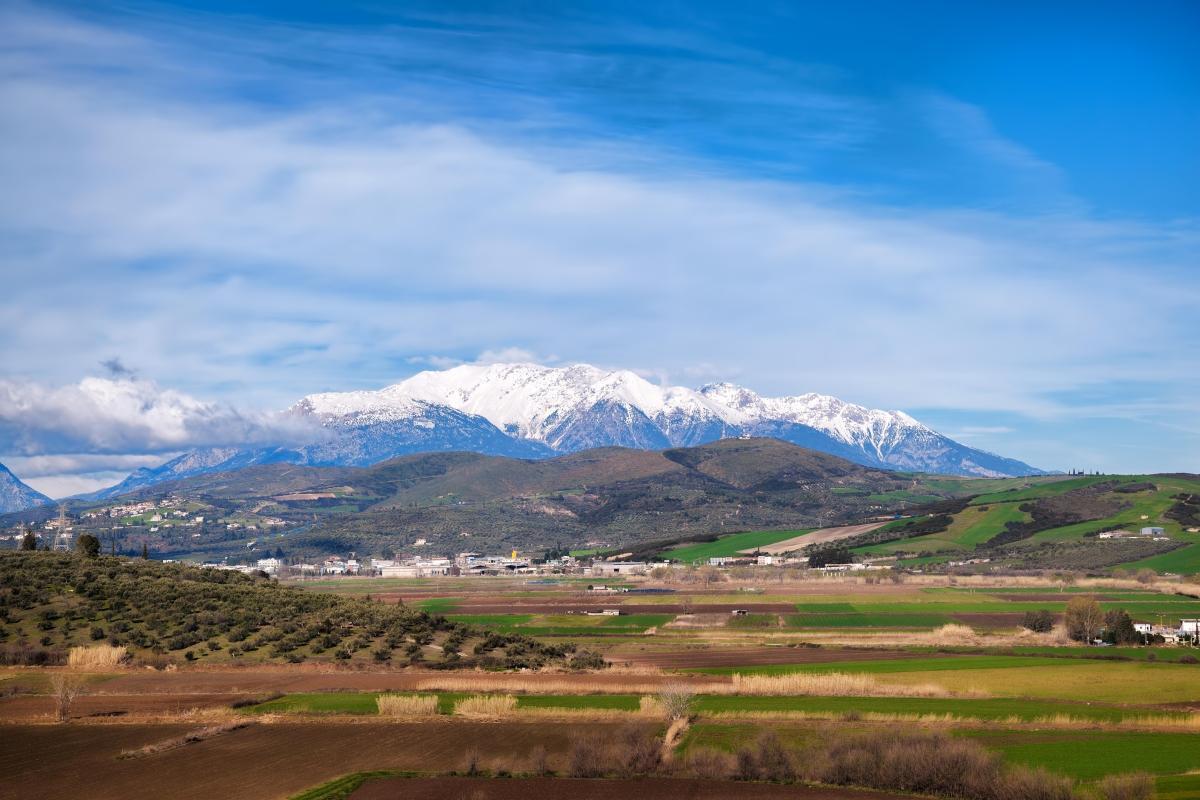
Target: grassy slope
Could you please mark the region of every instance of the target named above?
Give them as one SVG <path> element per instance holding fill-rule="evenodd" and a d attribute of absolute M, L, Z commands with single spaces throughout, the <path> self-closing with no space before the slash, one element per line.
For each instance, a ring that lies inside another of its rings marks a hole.
<path fill-rule="evenodd" d="M 1130 563 L 1124 566 L 1185 574 L 1200 572 L 1200 533 L 1189 533 L 1178 523 L 1163 515 L 1175 502 L 1172 496 L 1182 492 L 1200 492 L 1200 481 L 1170 476 L 1137 475 L 1133 476 L 1092 476 L 1057 480 L 1029 486 L 1014 484 L 1004 490 L 989 492 L 976 497 L 968 508 L 954 516 L 954 521 L 946 531 L 910 539 L 859 548 L 855 551 L 865 555 L 886 555 L 908 552 L 950 553 L 971 551 L 1005 529 L 1006 522 L 1027 522 L 1030 516 L 1019 508 L 1022 503 L 1059 495 L 1105 482 L 1131 483 L 1148 482 L 1155 484 L 1156 490 L 1134 493 L 1109 493 L 1128 507 L 1106 518 L 1073 524 L 1042 531 L 1018 543 L 1016 547 L 1028 547 L 1046 543 L 1080 540 L 1087 534 L 1103 528 L 1121 527 L 1133 530 L 1149 525 L 1161 526 L 1174 539 L 1188 543 L 1187 547 Z"/>
<path fill-rule="evenodd" d="M 662 557 L 670 560 L 688 562 L 708 559 L 714 557 L 728 557 L 738 555 L 740 551 L 774 544 L 808 532 L 813 529 L 792 530 L 754 531 L 723 536 L 715 541 L 685 545 L 662 553 Z"/>

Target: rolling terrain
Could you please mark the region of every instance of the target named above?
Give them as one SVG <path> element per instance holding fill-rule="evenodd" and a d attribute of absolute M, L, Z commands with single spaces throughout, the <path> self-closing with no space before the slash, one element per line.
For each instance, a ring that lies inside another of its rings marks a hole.
<path fill-rule="evenodd" d="M 624 546 L 654 540 L 746 530 L 823 527 L 953 494 L 954 480 L 939 488 L 924 485 L 922 477 L 864 467 L 834 456 L 771 439 L 730 439 L 696 447 L 649 451 L 626 448 L 601 448 L 538 461 L 458 452 L 406 456 L 366 468 L 258 465 L 228 472 L 210 473 L 144 487 L 122 497 L 120 502 L 176 502 L 202 524 L 178 525 L 171 516 L 155 525 L 149 513 L 123 517 L 126 544 L 145 541 L 155 554 L 214 556 L 245 551 L 248 541 L 293 553 L 357 551 L 361 556 L 409 549 L 421 538 L 430 554 L 474 550 L 539 552 L 548 547 Z M 102 510 L 117 501 L 73 505 L 73 511 L 101 510 L 96 524 L 108 525 Z"/>

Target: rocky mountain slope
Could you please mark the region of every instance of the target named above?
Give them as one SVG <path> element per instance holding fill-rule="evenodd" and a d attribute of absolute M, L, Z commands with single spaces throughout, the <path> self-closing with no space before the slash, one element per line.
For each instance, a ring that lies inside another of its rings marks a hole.
<path fill-rule="evenodd" d="M 50 498 L 38 492 L 22 482 L 4 465 L 0 463 L 0 513 L 18 512 L 53 502 Z"/>

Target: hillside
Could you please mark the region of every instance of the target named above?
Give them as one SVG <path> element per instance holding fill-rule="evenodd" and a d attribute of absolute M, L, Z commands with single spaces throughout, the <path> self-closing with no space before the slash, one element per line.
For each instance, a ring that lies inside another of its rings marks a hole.
<path fill-rule="evenodd" d="M 50 498 L 33 489 L 21 481 L 4 465 L 0 463 L 0 514 L 23 511 L 52 503 Z"/>
<path fill-rule="evenodd" d="M 586 547 L 590 541 L 619 546 L 689 535 L 772 528 L 787 529 L 835 524 L 963 493 L 964 481 L 917 476 L 863 467 L 840 458 L 772 439 L 729 439 L 702 446 L 654 451 L 606 447 L 542 460 L 526 460 L 459 452 L 406 456 L 366 468 L 327 468 L 272 464 L 186 478 L 145 487 L 117 500 L 72 504 L 81 528 L 95 527 L 102 539 L 112 535 L 112 522 L 117 521 L 117 552 L 139 552 L 143 541 L 155 555 L 202 557 L 248 556 L 278 547 L 291 555 L 354 551 L 363 556 L 410 549 L 418 539 L 426 539 L 426 553 L 449 553 L 471 550 L 538 552 L 552 546 Z"/>
<path fill-rule="evenodd" d="M 978 494 L 964 507 L 948 515 L 941 523 L 912 536 L 906 531 L 914 522 L 896 522 L 873 534 L 878 539 L 893 539 L 877 543 L 861 543 L 857 551 L 864 556 L 894 555 L 925 564 L 967 557 L 985 557 L 1000 565 L 1029 568 L 1048 567 L 1083 569 L 1124 568 L 1188 574 L 1200 572 L 1200 475 L 1143 475 L 1139 476 L 1090 476 Z M 1138 535 L 1143 527 L 1162 527 L 1164 536 L 1157 538 Z"/>
<path fill-rule="evenodd" d="M 499 636 L 398 605 L 285 588 L 272 581 L 235 572 L 113 557 L 88 558 L 73 553 L 0 553 L 0 653 L 8 663 L 56 662 L 72 647 L 102 643 L 126 647 L 135 658 L 153 664 L 181 661 L 240 663 L 320 660 L 400 665 L 433 661 L 448 667 L 517 667 L 566 662 L 566 649 L 548 647 L 521 636 Z"/>

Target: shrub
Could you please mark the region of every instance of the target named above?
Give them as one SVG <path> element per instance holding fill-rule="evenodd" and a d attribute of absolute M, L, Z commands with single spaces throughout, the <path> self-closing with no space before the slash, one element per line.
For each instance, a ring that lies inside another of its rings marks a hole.
<path fill-rule="evenodd" d="M 733 775 L 736 767 L 735 758 L 731 755 L 721 751 L 709 748 L 697 748 L 689 752 L 687 759 L 687 768 L 697 777 L 702 779 L 713 780 L 727 779 Z"/>
<path fill-rule="evenodd" d="M 1045 633 L 1053 630 L 1054 620 L 1054 615 L 1051 611 L 1044 609 L 1026 612 L 1023 623 L 1023 627 L 1034 632 Z"/>
<path fill-rule="evenodd" d="M 467 776 L 474 777 L 480 775 L 482 770 L 480 766 L 481 758 L 480 752 L 477 748 L 473 747 L 466 751 L 464 755 L 464 766 L 463 773 Z"/>
<path fill-rule="evenodd" d="M 1006 768 L 1000 756 L 975 742 L 947 737 L 943 734 L 887 730 L 834 739 L 817 756 L 813 777 L 825 783 L 983 800 L 1071 800 L 1074 796 L 1071 780 L 1042 771 L 1023 768 Z"/>
<path fill-rule="evenodd" d="M 536 776 L 546 776 L 551 774 L 548 765 L 548 755 L 547 750 L 544 745 L 539 744 L 532 749 L 529 756 L 530 772 Z"/>
<path fill-rule="evenodd" d="M 623 728 L 618 732 L 612 760 L 620 774 L 629 777 L 652 774 L 658 771 L 662 764 L 662 740 L 643 728 L 636 725 L 630 725 Z"/>
<path fill-rule="evenodd" d="M 571 777 L 580 778 L 593 778 L 602 777 L 605 773 L 604 745 L 598 736 L 594 734 L 580 734 L 572 738 L 568 752 L 568 772 Z"/>
<path fill-rule="evenodd" d="M 436 695 L 380 694 L 377 699 L 377 706 L 380 715 L 406 718 L 435 716 L 438 712 L 438 699 Z"/>
<path fill-rule="evenodd" d="M 68 666 L 77 669 L 109 669 L 119 667 L 127 658 L 127 648 L 123 646 L 113 646 L 104 644 L 82 647 L 75 647 L 70 650 L 68 661 Z"/>
<path fill-rule="evenodd" d="M 1096 791 L 1100 800 L 1149 800 L 1155 795 L 1155 782 L 1152 776 L 1141 773 L 1110 775 L 1100 780 L 1096 785 Z"/>
<path fill-rule="evenodd" d="M 774 731 L 768 730 L 761 735 L 757 743 L 756 759 L 760 775 L 763 779 L 779 782 L 785 782 L 794 780 L 796 776 L 795 766 L 791 755 L 783 745 Z"/>

